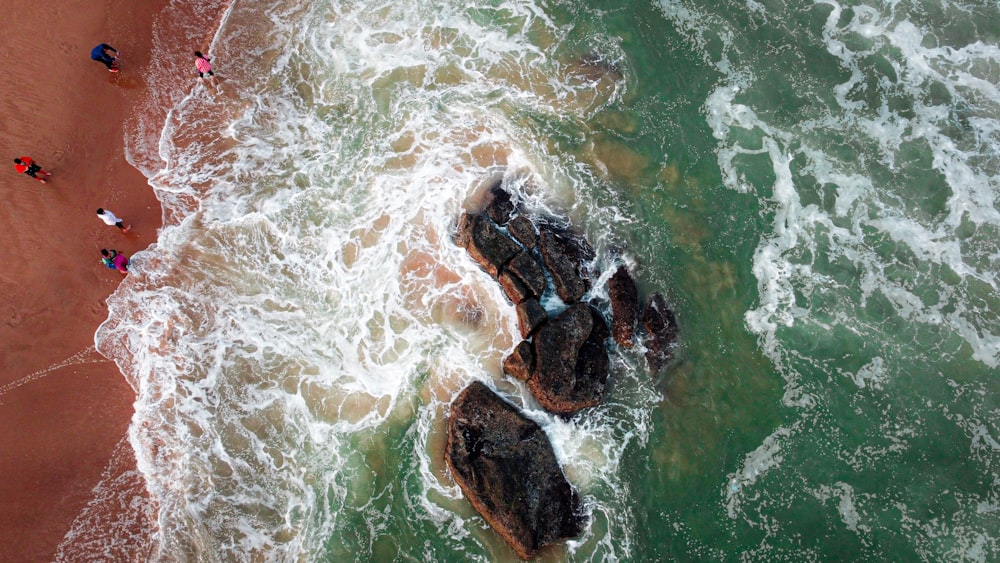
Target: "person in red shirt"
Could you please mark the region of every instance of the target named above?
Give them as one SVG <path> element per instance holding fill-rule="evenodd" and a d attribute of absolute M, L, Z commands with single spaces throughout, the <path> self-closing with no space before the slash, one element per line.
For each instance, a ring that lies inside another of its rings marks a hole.
<path fill-rule="evenodd" d="M 23 156 L 14 159 L 15 169 L 18 173 L 23 173 L 35 179 L 44 184 L 47 181 L 43 178 L 51 177 L 51 173 L 45 171 L 28 156 Z"/>

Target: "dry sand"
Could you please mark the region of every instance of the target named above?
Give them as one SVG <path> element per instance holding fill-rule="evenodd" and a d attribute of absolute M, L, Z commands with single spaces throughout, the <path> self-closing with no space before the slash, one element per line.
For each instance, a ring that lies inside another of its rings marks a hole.
<path fill-rule="evenodd" d="M 122 473 L 121 459 L 112 460 L 113 452 L 121 447 L 133 410 L 134 393 L 115 365 L 94 351 L 94 332 L 107 315 L 105 298 L 115 290 L 123 276 L 99 264 L 99 249 L 114 248 L 131 255 L 154 242 L 162 211 L 144 177 L 124 160 L 123 122 L 143 96 L 142 72 L 149 62 L 152 20 L 167 0 L 132 2 L 125 0 L 0 0 L 5 15 L 0 63 L 6 76 L 0 85 L 0 155 L 8 162 L 0 175 L 3 203 L 0 213 L 0 240 L 5 256 L 0 283 L 0 561 L 51 561 L 75 518 L 83 512 L 105 468 Z M 88 57 L 92 47 L 104 41 L 123 51 L 123 72 L 114 75 Z M 12 158 L 28 154 L 54 175 L 46 186 L 14 171 Z M 125 235 L 97 219 L 96 208 L 105 206 L 134 225 L 134 235 Z"/>

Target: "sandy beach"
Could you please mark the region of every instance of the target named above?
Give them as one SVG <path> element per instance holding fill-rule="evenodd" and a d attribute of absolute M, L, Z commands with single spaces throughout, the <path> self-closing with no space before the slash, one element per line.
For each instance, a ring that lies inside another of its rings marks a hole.
<path fill-rule="evenodd" d="M 119 0 L 64 0 L 40 3 L 23 0 L 0 0 L 5 12 L 17 16 L 5 18 L 2 62 L 8 73 L 2 87 L 0 151 L 7 163 L 0 180 L 4 195 L 0 239 L 5 251 L 5 268 L 0 277 L 0 367 L 0 557 L 0 561 L 50 561 L 73 522 L 92 499 L 92 491 L 106 469 L 119 472 L 129 469 L 112 465 L 112 455 L 125 436 L 132 412 L 133 391 L 114 364 L 94 351 L 94 332 L 107 315 L 105 300 L 122 281 L 122 275 L 99 264 L 100 248 L 113 248 L 130 255 L 154 242 L 161 219 L 161 209 L 144 177 L 124 159 L 123 120 L 142 98 L 142 72 L 149 62 L 152 21 L 167 2 L 159 0 L 137 4 Z M 115 75 L 89 58 L 90 49 L 105 41 L 123 53 L 123 71 Z M 47 186 L 14 171 L 12 158 L 28 155 L 53 174 Z M 134 233 L 125 235 L 96 218 L 97 207 L 108 208 L 134 226 Z"/>

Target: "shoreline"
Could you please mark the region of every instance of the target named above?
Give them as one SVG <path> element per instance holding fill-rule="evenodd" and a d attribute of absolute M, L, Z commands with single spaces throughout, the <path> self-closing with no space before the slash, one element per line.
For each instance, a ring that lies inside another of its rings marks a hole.
<path fill-rule="evenodd" d="M 135 393 L 113 362 L 94 350 L 95 329 L 107 318 L 106 299 L 124 278 L 99 263 L 100 248 L 115 248 L 130 256 L 155 242 L 163 211 L 146 177 L 125 160 L 125 123 L 145 99 L 143 76 L 151 60 L 154 19 L 169 3 L 161 0 L 139 8 L 122 0 L 71 0 L 44 6 L 22 0 L 11 0 L 7 6 L 19 17 L 6 20 L 6 48 L 0 55 L 14 76 L 2 88 L 4 103 L 0 111 L 8 130 L 0 140 L 9 167 L 0 177 L 6 197 L 0 239 L 6 248 L 8 268 L 0 278 L 0 293 L 4 305 L 0 327 L 0 428 L 0 475 L 4 476 L 0 489 L 0 561 L 53 561 L 64 537 L 93 498 L 95 488 L 107 471 L 134 472 L 136 467 L 112 458 L 126 434 L 132 416 Z M 123 52 L 122 72 L 115 74 L 88 58 L 91 47 L 105 41 Z M 54 175 L 45 186 L 14 171 L 11 158 L 28 154 Z M 127 236 L 96 218 L 97 207 L 108 208 L 135 227 Z"/>

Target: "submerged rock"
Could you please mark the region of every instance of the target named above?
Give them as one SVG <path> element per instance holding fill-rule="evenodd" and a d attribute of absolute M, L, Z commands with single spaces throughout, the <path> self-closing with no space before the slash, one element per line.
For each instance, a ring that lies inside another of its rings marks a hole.
<path fill-rule="evenodd" d="M 652 374 L 657 374 L 673 358 L 673 345 L 677 338 L 678 328 L 674 315 L 667 305 L 665 299 L 658 293 L 651 296 L 643 312 L 642 322 L 646 335 L 644 343 L 647 350 L 645 356 Z"/>
<path fill-rule="evenodd" d="M 474 382 L 467 387 L 451 405 L 445 458 L 454 478 L 471 504 L 522 559 L 531 559 L 546 545 L 560 540 L 577 536 L 582 530 L 584 519 L 581 515 L 579 497 L 566 479 L 556 459 L 550 442 L 539 425 L 526 417 L 480 382 Z"/>

